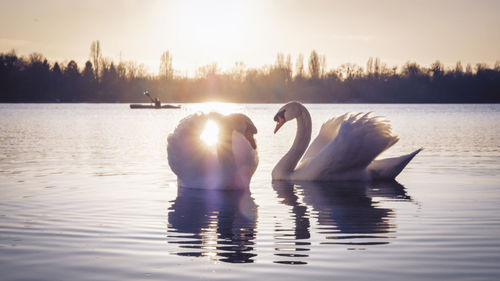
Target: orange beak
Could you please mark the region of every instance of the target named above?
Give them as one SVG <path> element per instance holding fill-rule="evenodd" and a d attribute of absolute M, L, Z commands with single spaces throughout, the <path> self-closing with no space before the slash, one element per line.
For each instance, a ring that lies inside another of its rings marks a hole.
<path fill-rule="evenodd" d="M 282 127 L 285 122 L 285 119 L 279 116 L 278 115 L 278 119 L 274 132 L 275 135 L 277 131 Z"/>

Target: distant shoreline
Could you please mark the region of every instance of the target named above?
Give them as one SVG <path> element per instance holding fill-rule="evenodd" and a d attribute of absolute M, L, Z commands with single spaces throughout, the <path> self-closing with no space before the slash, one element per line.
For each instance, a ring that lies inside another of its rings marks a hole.
<path fill-rule="evenodd" d="M 176 76 L 170 73 L 150 77 L 130 66 L 98 61 L 93 63 L 88 60 L 82 70 L 73 60 L 66 65 L 50 64 L 41 54 L 35 54 L 27 58 L 18 56 L 14 53 L 0 54 L 0 103 L 51 103 L 55 102 L 74 103 L 147 103 L 156 98 L 164 102 L 173 103 L 193 103 L 213 100 L 240 103 L 283 103 L 290 100 L 296 100 L 308 103 L 394 103 L 398 104 L 427 103 L 437 104 L 444 103 L 500 103 L 500 62 L 491 67 L 484 64 L 477 64 L 474 68 L 470 65 L 463 66 L 459 61 L 454 68 L 446 68 L 438 60 L 429 67 L 424 67 L 412 62 L 408 62 L 402 66 L 390 68 L 379 60 L 370 59 L 367 63 L 366 69 L 350 64 L 343 65 L 337 69 L 326 70 L 322 68 L 317 54 L 313 52 L 310 57 L 309 72 L 302 65 L 297 72 L 278 55 L 276 64 L 258 69 L 243 69 L 239 72 L 221 73 L 215 65 L 202 70 L 198 76 L 193 78 Z"/>

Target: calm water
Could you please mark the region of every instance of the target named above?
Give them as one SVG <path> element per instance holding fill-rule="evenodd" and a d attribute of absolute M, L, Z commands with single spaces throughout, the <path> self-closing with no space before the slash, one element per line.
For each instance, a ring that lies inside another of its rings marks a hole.
<path fill-rule="evenodd" d="M 210 105 L 225 112 L 240 111 L 251 117 L 259 130 L 257 137 L 260 162 L 248 193 L 178 190 L 175 176 L 169 168 L 166 158 L 166 138 L 183 116 L 211 106 L 186 105 L 181 110 L 130 110 L 126 104 L 0 104 L 0 280 L 7 280 L 287 280 L 420 280 L 424 279 L 491 280 L 500 278 L 500 105 L 308 105 L 312 115 L 314 136 L 327 118 L 349 111 L 372 111 L 391 120 L 395 132 L 402 140 L 383 155 L 393 156 L 425 148 L 393 183 L 357 184 L 272 183 L 270 175 L 273 166 L 291 145 L 295 132 L 295 123 L 286 124 L 275 136 L 273 117 L 280 105 Z"/>

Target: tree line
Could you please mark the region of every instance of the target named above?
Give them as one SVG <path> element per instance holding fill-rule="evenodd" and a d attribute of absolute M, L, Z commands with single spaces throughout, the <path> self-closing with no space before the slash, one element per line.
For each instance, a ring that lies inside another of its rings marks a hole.
<path fill-rule="evenodd" d="M 180 76 L 173 67 L 173 56 L 167 51 L 163 53 L 160 59 L 160 66 L 158 75 L 150 75 L 144 66 L 131 61 L 121 61 L 117 63 L 103 57 L 99 41 L 95 41 L 91 43 L 89 59 L 82 68 L 73 60 L 66 63 L 50 62 L 40 53 L 33 53 L 28 56 L 19 56 L 13 51 L 0 54 L 0 102 L 150 102 L 142 93 L 146 90 L 158 97 L 164 102 L 201 102 L 214 100 L 232 102 L 284 102 L 290 100 L 299 100 L 305 102 L 355 102 L 378 103 L 495 103 L 500 102 L 500 61 L 492 67 L 485 64 L 468 65 L 464 66 L 459 62 L 452 68 L 445 68 L 441 62 L 436 61 L 427 68 L 411 61 L 399 66 L 390 67 L 376 58 L 369 58 L 365 67 L 347 63 L 333 69 L 326 69 L 326 57 L 313 50 L 307 59 L 300 54 L 293 64 L 291 56 L 278 53 L 274 63 L 260 68 L 247 68 L 243 62 L 236 62 L 233 68 L 223 73 L 216 63 L 199 67 L 194 77 Z"/>

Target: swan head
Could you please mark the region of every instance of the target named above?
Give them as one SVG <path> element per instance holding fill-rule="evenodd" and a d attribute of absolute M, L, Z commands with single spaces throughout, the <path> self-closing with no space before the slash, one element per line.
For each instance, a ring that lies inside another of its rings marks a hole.
<path fill-rule="evenodd" d="M 293 101 L 286 104 L 278 110 L 278 112 L 274 117 L 274 121 L 277 122 L 274 132 L 275 133 L 288 121 L 292 120 L 298 117 L 303 113 L 304 107 L 301 103 L 296 101 Z"/>
<path fill-rule="evenodd" d="M 255 151 L 256 148 L 256 142 L 253 135 L 257 134 L 257 129 L 253 123 L 250 118 L 243 114 L 239 113 L 235 113 L 229 115 L 225 117 L 229 131 L 235 131 L 241 133 L 248 141 L 251 146 Z"/>

